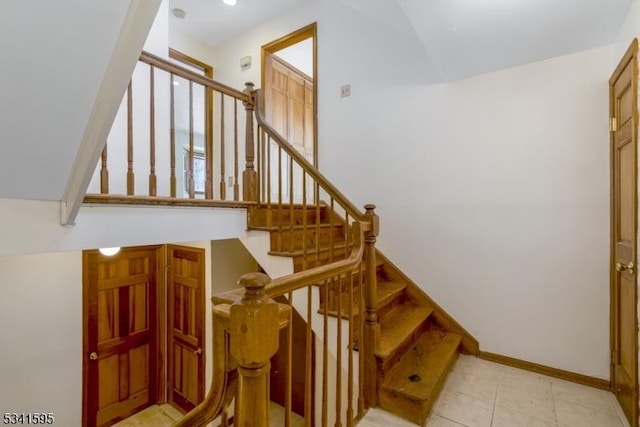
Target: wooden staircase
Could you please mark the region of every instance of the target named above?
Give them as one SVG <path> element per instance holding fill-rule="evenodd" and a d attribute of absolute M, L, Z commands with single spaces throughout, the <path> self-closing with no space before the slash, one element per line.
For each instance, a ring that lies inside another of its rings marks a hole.
<path fill-rule="evenodd" d="M 380 327 L 380 336 L 376 348 L 378 405 L 387 410 L 418 424 L 423 425 L 437 398 L 451 368 L 460 352 L 475 354 L 479 351 L 478 342 L 381 253 L 376 250 L 377 301 L 376 310 Z M 270 232 L 271 255 L 293 257 L 294 273 L 348 257 L 348 243 L 345 238 L 345 223 L 325 205 L 304 207 L 300 206 L 280 205 L 280 208 L 268 206 L 252 207 L 248 223 L 250 229 Z M 342 306 L 341 317 L 348 318 L 349 284 L 344 277 L 342 282 L 320 287 L 320 312 L 335 316 L 339 313 L 338 306 Z M 356 271 L 350 279 L 357 290 L 362 272 Z M 355 333 L 353 345 L 357 348 L 359 337 Z M 355 306 L 351 313 L 360 313 Z"/>

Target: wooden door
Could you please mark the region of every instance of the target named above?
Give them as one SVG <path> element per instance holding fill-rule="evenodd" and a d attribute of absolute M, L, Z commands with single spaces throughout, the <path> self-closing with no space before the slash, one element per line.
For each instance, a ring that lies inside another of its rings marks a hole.
<path fill-rule="evenodd" d="M 168 261 L 169 265 L 167 283 L 168 305 L 167 309 L 168 313 L 167 341 L 168 353 L 168 400 L 188 412 L 204 399 L 205 353 L 204 349 L 205 266 L 204 259 L 205 253 L 204 249 L 198 248 L 168 245 Z"/>
<path fill-rule="evenodd" d="M 158 272 L 161 248 L 157 247 L 136 248 L 123 248 L 117 255 L 110 257 L 102 255 L 96 250 L 83 252 L 84 312 L 84 341 L 83 345 L 84 397 L 83 424 L 87 426 L 108 426 L 158 401 L 158 367 L 157 302 L 158 282 L 162 280 Z"/>
<path fill-rule="evenodd" d="M 276 56 L 267 52 L 265 56 L 265 109 L 267 121 L 312 164 L 314 164 L 314 112 L 313 87 L 314 83 L 312 78 Z M 300 194 L 293 194 L 297 202 L 302 197 L 302 189 L 300 183 L 302 179 L 301 173 L 297 168 L 293 170 L 293 176 L 289 177 L 290 172 L 288 155 L 284 154 L 280 155 L 277 144 L 272 142 L 270 150 L 271 175 L 271 183 L 279 183 L 279 174 L 282 174 L 282 194 L 283 198 L 289 198 L 289 180 L 293 179 L 297 183 L 293 187 Z M 279 190 L 272 186 L 274 193 Z M 281 167 L 279 172 L 277 166 L 279 162 Z"/>
<path fill-rule="evenodd" d="M 616 69 L 610 80 L 611 144 L 611 164 L 612 180 L 611 200 L 612 206 L 611 247 L 611 303 L 612 371 L 611 375 L 613 390 L 624 412 L 632 426 L 637 426 L 638 410 L 638 350 L 637 295 L 637 133 L 638 119 L 637 96 L 637 81 L 638 77 L 637 60 L 638 42 L 635 40 Z"/>

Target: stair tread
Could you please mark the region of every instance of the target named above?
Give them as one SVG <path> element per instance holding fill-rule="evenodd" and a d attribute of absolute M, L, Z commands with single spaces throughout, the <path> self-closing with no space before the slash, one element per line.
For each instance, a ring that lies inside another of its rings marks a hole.
<path fill-rule="evenodd" d="M 433 398 L 435 393 L 438 393 L 440 388 L 457 353 L 462 337 L 457 334 L 435 330 L 431 330 L 426 332 L 389 372 L 382 386 L 385 391 L 403 396 L 414 401 L 427 401 Z M 410 377 L 416 375 L 420 377 L 419 381 L 411 381 Z"/>
<path fill-rule="evenodd" d="M 406 287 L 405 283 L 383 280 L 379 280 L 377 283 L 377 307 L 383 306 L 400 293 L 403 292 Z"/>
<path fill-rule="evenodd" d="M 380 339 L 375 353 L 377 357 L 385 359 L 392 355 L 394 351 L 406 341 L 412 334 L 430 315 L 433 311 L 432 307 L 420 305 L 408 304 L 403 304 L 394 309 L 386 316 L 380 320 Z"/>

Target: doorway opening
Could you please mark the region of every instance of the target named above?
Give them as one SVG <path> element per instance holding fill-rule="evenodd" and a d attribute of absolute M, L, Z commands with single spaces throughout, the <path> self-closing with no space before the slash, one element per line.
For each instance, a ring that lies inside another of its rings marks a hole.
<path fill-rule="evenodd" d="M 264 90 L 264 104 L 267 121 L 314 166 L 318 168 L 317 138 L 317 24 L 313 23 L 262 46 L 261 51 L 261 86 Z M 272 149 L 272 154 L 278 151 Z"/>

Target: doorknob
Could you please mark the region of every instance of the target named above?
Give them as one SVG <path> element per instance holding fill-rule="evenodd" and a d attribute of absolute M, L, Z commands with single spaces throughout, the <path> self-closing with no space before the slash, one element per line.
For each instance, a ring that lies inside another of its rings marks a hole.
<path fill-rule="evenodd" d="M 96 360 L 97 360 L 98 356 L 96 352 L 91 352 L 89 356 L 89 359 L 93 361 Z"/>
<path fill-rule="evenodd" d="M 193 352 L 195 356 L 196 355 L 200 355 L 202 354 L 202 350 L 203 349 L 199 348 L 197 349 Z"/>
<path fill-rule="evenodd" d="M 627 264 L 620 263 L 616 263 L 616 269 L 619 273 L 620 272 L 627 270 L 629 271 L 629 274 L 633 275 L 634 271 L 634 264 L 632 261 Z"/>

